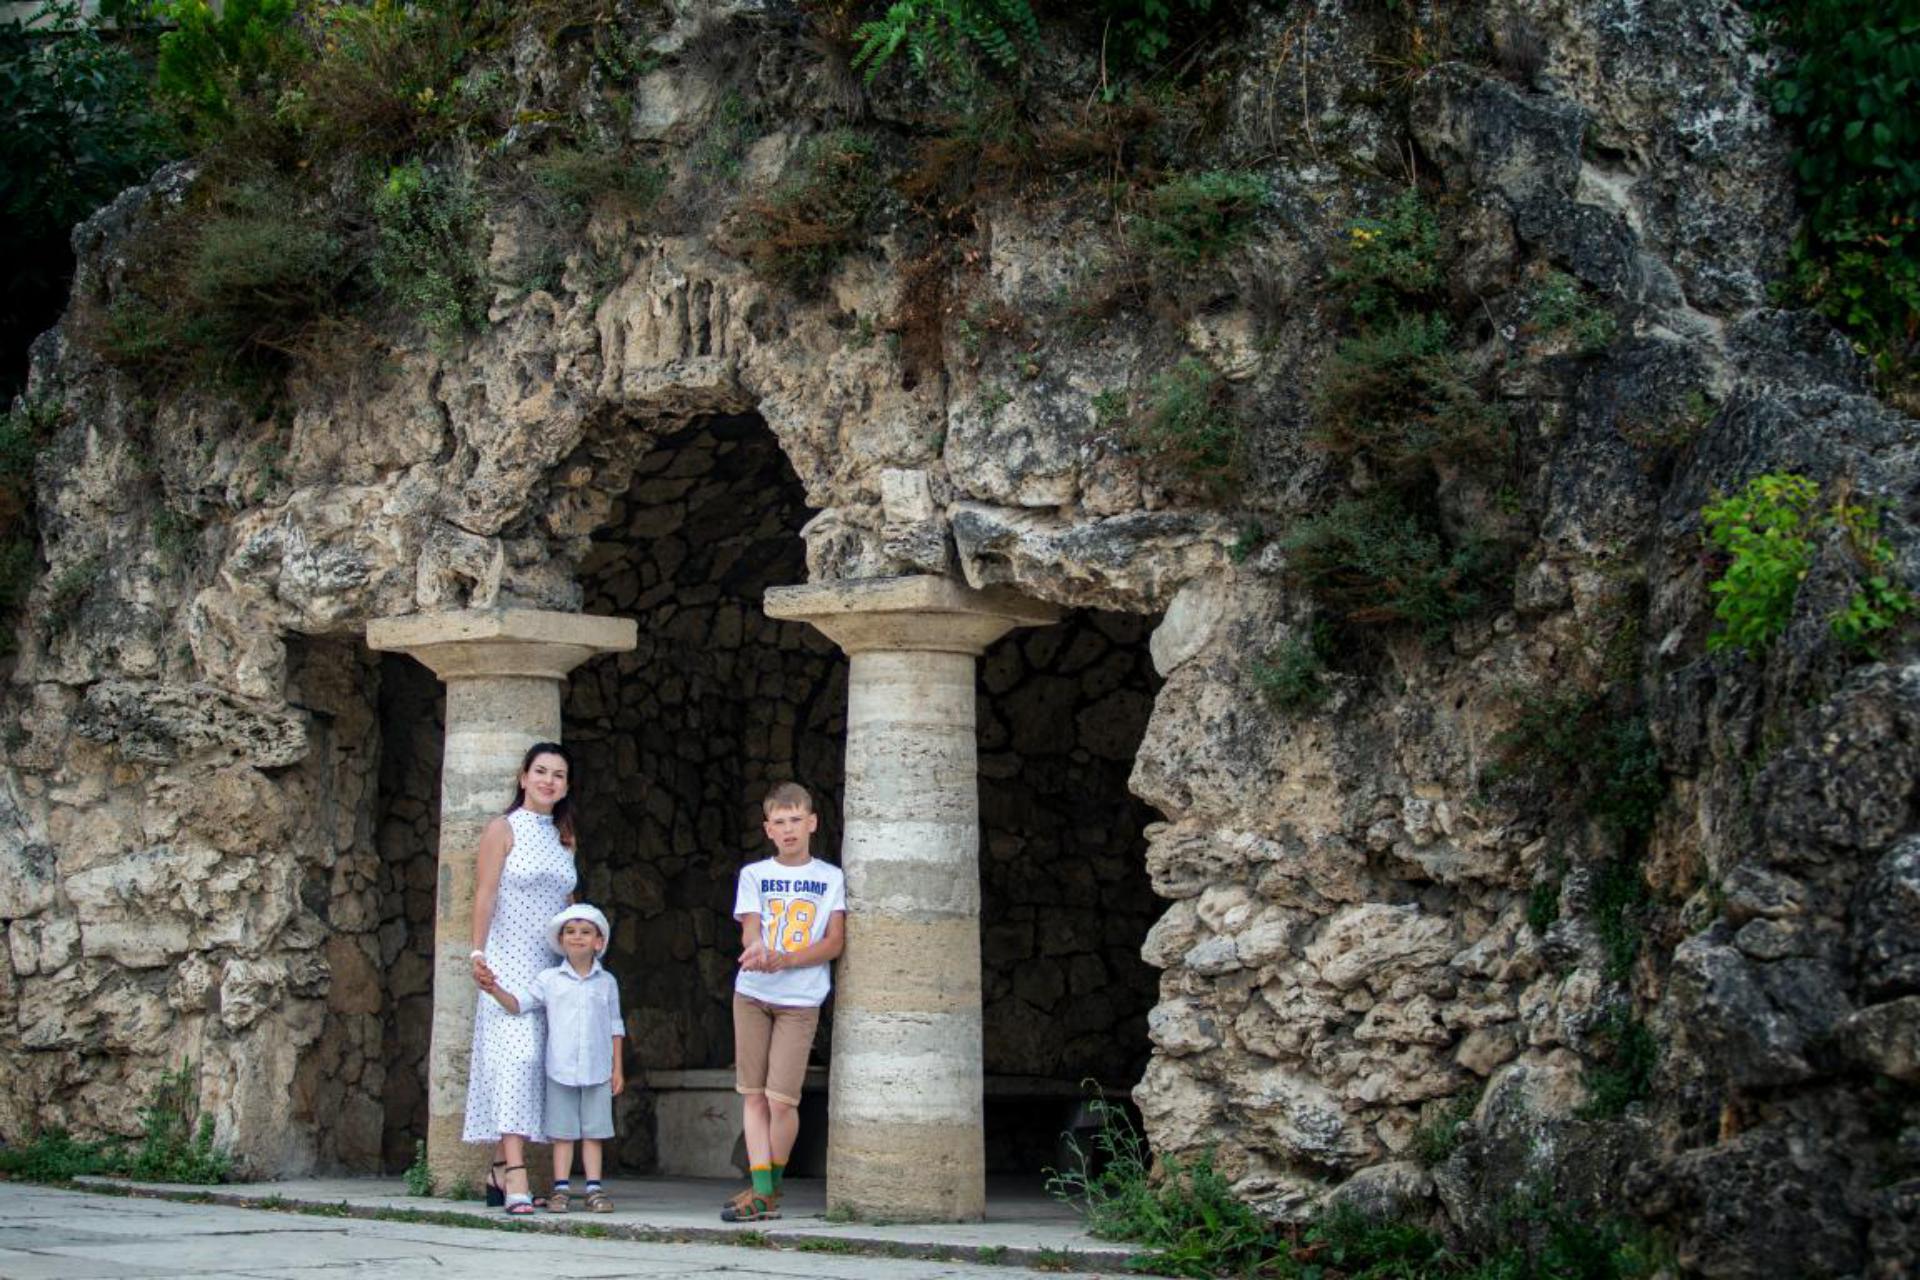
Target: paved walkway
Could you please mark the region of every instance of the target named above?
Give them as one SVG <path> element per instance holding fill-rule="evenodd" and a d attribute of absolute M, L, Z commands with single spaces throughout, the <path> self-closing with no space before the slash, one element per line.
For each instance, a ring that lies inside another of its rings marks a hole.
<path fill-rule="evenodd" d="M 541 1215 L 528 1231 L 481 1230 L 503 1222 L 498 1209 L 394 1194 L 390 1183 L 338 1180 L 214 1188 L 215 1202 L 64 1190 L 0 1182 L 0 1278 L 10 1280 L 107 1280 L 114 1277 L 193 1277 L 197 1280 L 308 1280 L 323 1268 L 373 1280 L 435 1274 L 455 1278 L 728 1277 L 756 1280 L 983 1280 L 1039 1277 L 1031 1265 L 1118 1274 L 1125 1254 L 1088 1238 L 1037 1201 L 1017 1202 L 988 1223 L 934 1228 L 828 1223 L 815 1206 L 751 1230 L 723 1227 L 714 1215 L 730 1184 L 684 1181 L 623 1180 L 612 1187 L 622 1211 L 605 1215 Z M 797 1187 L 788 1202 L 820 1199 L 818 1182 Z M 298 1205 L 326 1208 L 328 1214 L 263 1211 Z M 176 1188 L 168 1194 L 193 1195 L 207 1189 Z"/>

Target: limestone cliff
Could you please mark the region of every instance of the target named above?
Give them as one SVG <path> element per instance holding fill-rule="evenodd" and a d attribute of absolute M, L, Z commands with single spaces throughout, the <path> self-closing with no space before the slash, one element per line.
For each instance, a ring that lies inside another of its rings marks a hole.
<path fill-rule="evenodd" d="M 752 214 L 830 127 L 857 130 L 891 176 L 925 165 L 930 126 L 896 79 L 867 94 L 779 4 L 617 17 L 652 54 L 610 100 L 591 48 L 531 32 L 498 55 L 522 95 L 503 153 L 538 149 L 542 118 L 592 109 L 669 175 L 663 206 L 645 218 L 602 205 L 534 284 L 524 266 L 548 236 L 532 196 L 507 190 L 487 213 L 491 307 L 477 333 L 446 343 L 395 320 L 352 358 L 296 365 L 272 413 L 206 387 L 149 392 L 90 345 L 85 324 L 122 290 L 134 248 L 198 180 L 191 166 L 167 170 L 84 225 L 73 312 L 38 346 L 32 392 L 63 410 L 38 482 L 46 571 L 18 640 L 0 806 L 0 1051 L 8 1066 L 0 1135 L 47 1122 L 126 1132 L 145 1081 L 181 1057 L 201 1063 L 204 1102 L 255 1171 L 378 1165 L 396 1070 L 418 1071 L 418 921 L 432 875 L 383 855 L 385 823 L 426 831 L 432 784 L 378 781 L 398 727 L 433 734 L 383 700 L 360 634 L 379 615 L 504 604 L 582 608 L 607 543 L 679 528 L 669 457 L 710 420 L 758 414 L 799 481 L 812 580 L 943 572 L 1074 608 L 1151 617 L 1159 687 L 1124 676 L 1146 719 L 1129 786 L 1154 812 L 1144 857 L 1161 912 L 1142 949 L 1161 976 L 1137 1098 L 1156 1151 L 1213 1158 L 1263 1209 L 1298 1216 L 1331 1190 L 1485 1231 L 1506 1199 L 1536 1186 L 1670 1230 L 1689 1274 L 1905 1275 L 1920 1197 L 1920 824 L 1920 668 L 1904 633 L 1867 658 L 1839 645 L 1826 624 L 1858 570 L 1841 538 L 1823 544 L 1786 635 L 1762 655 L 1706 650 L 1712 607 L 1700 508 L 1758 473 L 1792 471 L 1890 507 L 1883 527 L 1907 582 L 1919 576 L 1920 423 L 1870 396 L 1862 362 L 1819 320 L 1768 303 L 1794 227 L 1786 144 L 1764 110 L 1746 17 L 1721 0 L 1490 2 L 1421 10 L 1325 3 L 1254 9 L 1201 93 L 1140 117 L 1110 116 L 1083 157 L 970 190 L 964 216 L 944 221 L 889 185 L 815 291 L 779 282 Z M 1390 461 L 1328 441 L 1323 378 L 1352 322 L 1351 244 L 1411 187 L 1436 211 L 1446 275 L 1430 292 L 1468 379 L 1505 426 L 1495 453 L 1439 461 L 1430 482 L 1437 537 L 1502 547 L 1480 605 L 1429 624 L 1370 619 L 1304 577 L 1296 531 L 1344 500 L 1392 488 Z M 1182 168 L 1257 174 L 1266 190 L 1243 241 L 1207 261 L 1140 266 L 1103 184 L 1137 129 Z M 1122 421 L 1186 358 L 1245 431 L 1234 485 L 1212 488 L 1154 455 Z M 1065 36 L 1048 44 L 1039 128 L 1067 129 L 1101 90 L 1096 50 Z M 1627 722 L 1645 726 L 1645 822 L 1606 813 L 1590 766 Z M 1262 673 L 1330 623 L 1309 697 L 1267 697 Z M 1609 320 L 1593 342 L 1542 316 L 1555 288 Z M 1560 757 L 1528 756 L 1544 707 L 1577 735 Z M 609 887 L 639 903 L 672 891 L 658 879 Z M 827 681 L 817 655 L 780 670 L 802 683 Z"/>

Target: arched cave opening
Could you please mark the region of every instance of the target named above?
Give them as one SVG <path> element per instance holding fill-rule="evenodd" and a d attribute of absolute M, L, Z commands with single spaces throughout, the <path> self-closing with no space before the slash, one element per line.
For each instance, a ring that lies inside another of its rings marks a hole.
<path fill-rule="evenodd" d="M 565 694 L 563 732 L 579 763 L 584 893 L 614 919 L 609 965 L 621 981 L 634 1082 L 619 1116 L 618 1160 L 626 1171 L 724 1172 L 736 1153 L 683 1121 L 689 1113 L 735 1118 L 730 1004 L 738 932 L 730 916 L 734 879 L 742 862 L 764 855 L 758 801 L 771 783 L 793 777 L 813 789 L 822 813 L 816 852 L 838 862 L 847 664 L 842 653 L 808 625 L 767 619 L 760 604 L 768 586 L 806 582 L 804 490 L 764 421 L 749 415 L 708 418 L 654 441 L 580 566 L 585 612 L 637 619 L 638 647 L 577 669 Z M 1157 974 L 1139 958 L 1141 943 L 1159 911 L 1146 874 L 1144 827 L 1157 816 L 1126 789 L 1158 685 L 1147 650 L 1150 617 L 1081 609 L 1054 626 L 1011 633 L 978 663 L 984 1053 L 988 1173 L 1029 1178 L 1059 1160 L 1058 1137 L 1090 1081 L 1120 1097 L 1139 1079 L 1150 1049 L 1144 1022 L 1157 997 Z M 383 976 L 384 1110 L 381 1160 L 389 1173 L 407 1165 L 425 1128 L 434 879 L 444 696 L 436 677 L 408 657 L 377 659 L 380 760 L 374 806 L 381 906 L 377 937 Z M 825 1088 L 811 1092 L 795 1173 L 824 1172 Z M 822 1020 L 814 1062 L 831 1063 L 830 1017 Z"/>

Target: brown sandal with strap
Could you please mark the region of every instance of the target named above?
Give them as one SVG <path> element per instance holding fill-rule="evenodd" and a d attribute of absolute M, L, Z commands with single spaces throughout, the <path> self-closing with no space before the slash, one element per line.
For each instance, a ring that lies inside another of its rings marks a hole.
<path fill-rule="evenodd" d="M 604 1213 L 614 1211 L 614 1203 L 603 1191 L 595 1190 L 587 1193 L 584 1200 L 584 1206 L 589 1212 Z"/>

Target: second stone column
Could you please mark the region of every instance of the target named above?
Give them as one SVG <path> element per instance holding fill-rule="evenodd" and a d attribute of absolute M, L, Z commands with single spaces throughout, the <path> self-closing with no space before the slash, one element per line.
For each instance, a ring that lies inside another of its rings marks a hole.
<path fill-rule="evenodd" d="M 1054 622 L 1054 608 L 1010 594 L 971 591 L 943 578 L 913 577 L 774 589 L 765 602 L 770 617 L 809 621 L 843 648 L 850 658 L 842 858 L 849 892 L 848 944 L 838 969 L 830 1079 L 829 1207 L 869 1218 L 911 1221 L 969 1221 L 985 1214 L 975 693 L 975 658 L 1012 627 Z"/>

